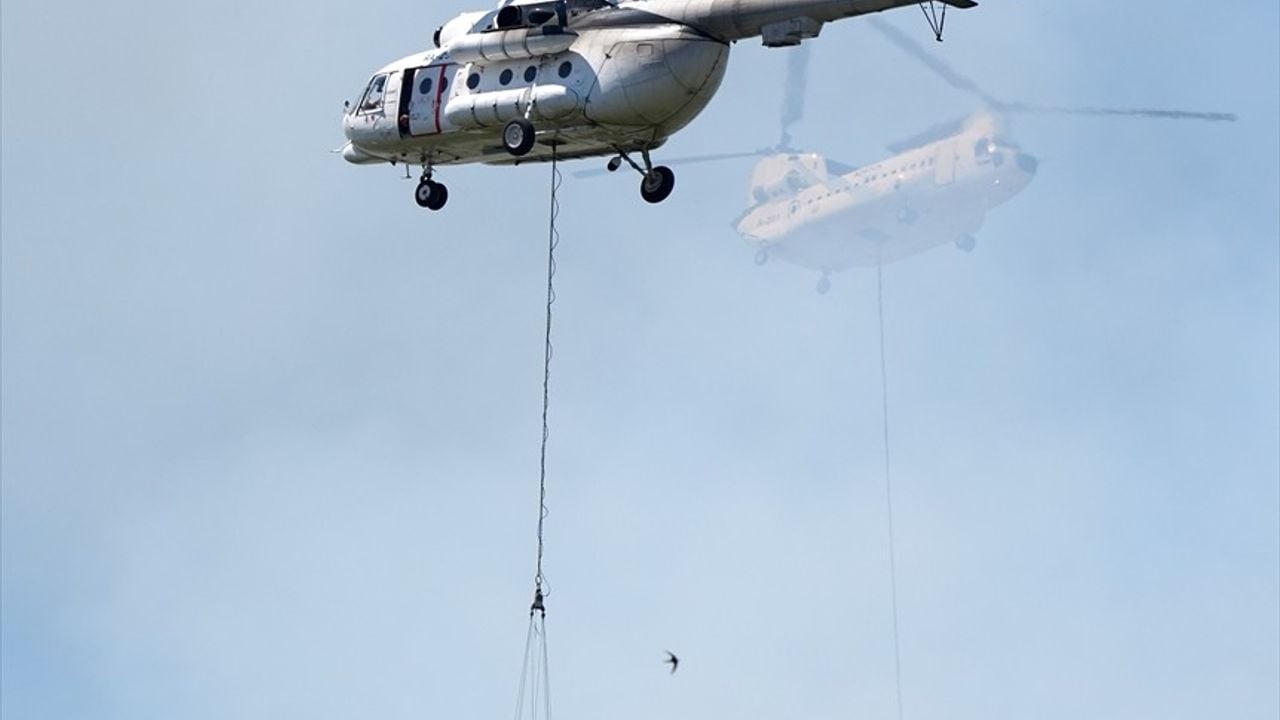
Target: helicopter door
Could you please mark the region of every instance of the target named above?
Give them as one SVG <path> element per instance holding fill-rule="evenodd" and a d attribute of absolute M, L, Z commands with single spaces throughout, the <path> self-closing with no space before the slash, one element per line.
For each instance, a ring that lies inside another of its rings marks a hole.
<path fill-rule="evenodd" d="M 447 85 L 449 65 L 436 65 L 405 71 L 404 86 L 401 94 L 400 131 L 402 136 L 418 136 L 438 134 L 442 132 L 441 120 Z"/>
<path fill-rule="evenodd" d="M 936 168 L 935 181 L 938 186 L 951 185 L 955 180 L 957 161 L 954 142 L 946 142 L 939 147 L 936 159 Z"/>

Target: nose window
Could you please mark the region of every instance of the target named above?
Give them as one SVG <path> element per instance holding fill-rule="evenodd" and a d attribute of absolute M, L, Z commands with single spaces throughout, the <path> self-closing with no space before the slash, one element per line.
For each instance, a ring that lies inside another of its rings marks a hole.
<path fill-rule="evenodd" d="M 985 161 L 991 153 L 990 140 L 986 138 L 981 138 L 975 145 L 975 157 L 980 161 Z"/>
<path fill-rule="evenodd" d="M 372 79 L 359 105 L 360 112 L 369 112 L 381 109 L 383 102 L 387 77 L 385 74 L 376 76 Z"/>

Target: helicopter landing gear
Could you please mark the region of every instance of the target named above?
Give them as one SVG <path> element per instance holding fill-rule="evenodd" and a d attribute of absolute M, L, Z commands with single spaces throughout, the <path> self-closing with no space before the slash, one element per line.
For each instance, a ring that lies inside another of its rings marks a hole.
<path fill-rule="evenodd" d="M 829 273 L 824 272 L 816 285 L 816 290 L 819 295 L 825 295 L 829 293 L 831 289 L 831 282 L 829 278 Z"/>
<path fill-rule="evenodd" d="M 675 177 L 673 171 L 665 166 L 656 166 L 645 173 L 641 186 L 641 195 L 646 202 L 653 204 L 659 203 L 669 197 L 675 186 Z"/>
<path fill-rule="evenodd" d="M 424 170 L 422 177 L 415 191 L 415 201 L 421 207 L 434 211 L 442 209 L 448 201 L 448 190 L 446 186 L 432 180 L 432 174 L 429 168 Z"/>
<path fill-rule="evenodd" d="M 524 118 L 518 118 L 508 123 L 503 130 L 502 139 L 503 145 L 507 152 L 516 157 L 524 156 L 530 152 L 535 144 L 536 132 L 532 123 Z"/>
<path fill-rule="evenodd" d="M 606 166 L 609 172 L 616 172 L 625 162 L 642 175 L 641 192 L 642 198 L 647 202 L 654 204 L 660 203 L 669 197 L 675 186 L 675 173 L 667 166 L 653 166 L 647 149 L 642 151 L 644 163 L 643 167 L 632 159 L 627 153 L 620 151 L 618 155 L 611 159 Z"/>
<path fill-rule="evenodd" d="M 955 239 L 955 246 L 960 250 L 967 253 L 971 252 L 976 248 L 977 240 L 972 235 L 964 234 Z"/>
<path fill-rule="evenodd" d="M 769 254 L 767 250 L 762 247 L 755 255 L 754 261 L 756 266 L 764 266 L 769 261 Z"/>

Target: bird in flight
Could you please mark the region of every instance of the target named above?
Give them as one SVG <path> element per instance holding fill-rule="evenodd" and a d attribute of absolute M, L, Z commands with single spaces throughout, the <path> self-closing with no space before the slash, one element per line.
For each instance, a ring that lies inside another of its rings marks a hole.
<path fill-rule="evenodd" d="M 669 658 L 663 662 L 670 664 L 671 668 L 670 673 L 675 674 L 679 664 L 679 659 L 676 655 L 669 651 L 665 651 Z"/>

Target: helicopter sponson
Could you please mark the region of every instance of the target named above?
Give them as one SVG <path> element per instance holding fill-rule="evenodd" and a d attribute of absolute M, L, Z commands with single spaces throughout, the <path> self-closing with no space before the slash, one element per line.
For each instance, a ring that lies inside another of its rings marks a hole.
<path fill-rule="evenodd" d="M 915 4 L 914 0 L 644 0 L 616 3 L 605 0 L 551 0 L 505 4 L 495 10 L 461 14 L 435 31 L 434 47 L 390 63 L 375 73 L 358 102 L 346 109 L 344 158 L 353 163 L 421 165 L 423 173 L 416 197 L 419 204 L 436 210 L 443 206 L 448 192 L 432 178 L 438 166 L 471 163 L 504 164 L 613 155 L 608 167 L 615 171 L 625 163 L 643 175 L 642 196 L 651 203 L 667 198 L 675 184 L 669 168 L 653 165 L 649 154 L 703 111 L 723 80 L 731 42 L 759 36 L 767 46 L 789 46 L 817 36 L 825 22 Z M 950 6 L 971 7 L 971 0 L 946 0 Z"/>

